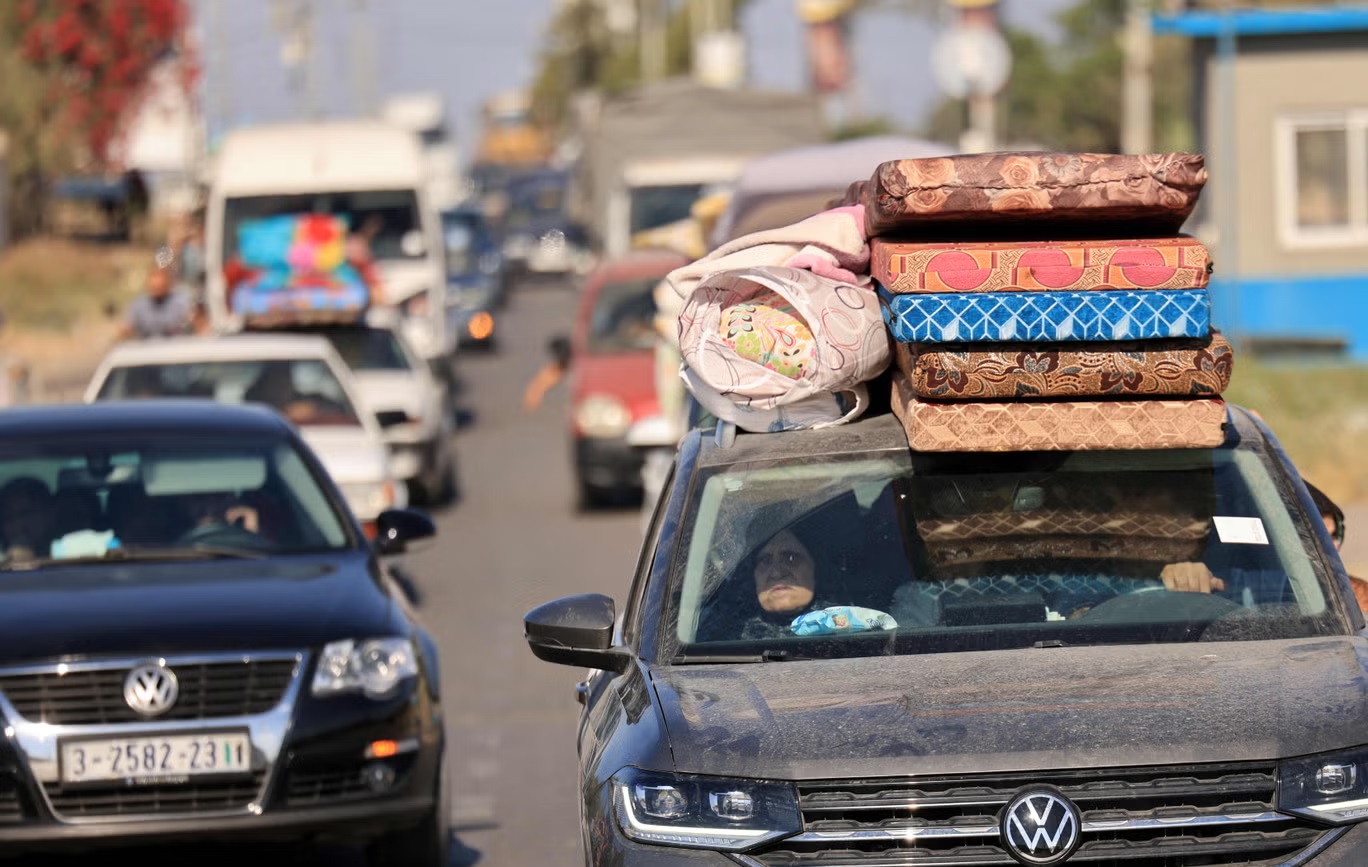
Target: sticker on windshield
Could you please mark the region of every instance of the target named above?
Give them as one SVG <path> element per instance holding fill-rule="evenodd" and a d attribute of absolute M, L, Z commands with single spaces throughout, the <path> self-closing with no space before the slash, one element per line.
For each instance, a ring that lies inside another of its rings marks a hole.
<path fill-rule="evenodd" d="M 1213 516 L 1213 521 L 1220 541 L 1229 544 L 1245 544 L 1268 545 L 1269 541 L 1261 518 Z"/>

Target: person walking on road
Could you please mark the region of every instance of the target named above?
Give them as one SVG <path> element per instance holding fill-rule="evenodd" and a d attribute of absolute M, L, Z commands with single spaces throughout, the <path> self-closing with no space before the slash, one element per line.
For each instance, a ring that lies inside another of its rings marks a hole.
<path fill-rule="evenodd" d="M 169 268 L 157 267 L 149 273 L 145 291 L 130 302 L 119 336 L 121 340 L 137 339 L 141 340 L 189 334 L 194 333 L 194 309 L 188 293 L 174 287 L 173 274 Z"/>

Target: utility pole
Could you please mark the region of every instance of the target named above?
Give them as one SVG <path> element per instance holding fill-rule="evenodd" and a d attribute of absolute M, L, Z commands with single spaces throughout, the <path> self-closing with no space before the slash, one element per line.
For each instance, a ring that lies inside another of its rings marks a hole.
<path fill-rule="evenodd" d="M 373 116 L 377 111 L 376 83 L 377 73 L 374 46 L 374 28 L 370 13 L 369 0 L 352 0 L 350 61 L 354 107 L 359 115 L 367 117 Z"/>
<path fill-rule="evenodd" d="M 667 0 L 639 0 L 641 5 L 639 15 L 639 44 L 640 74 L 644 83 L 658 82 L 668 77 L 668 27 L 669 9 Z"/>
<path fill-rule="evenodd" d="M 1150 3 L 1146 0 L 1128 0 L 1123 38 L 1123 69 L 1121 141 L 1123 152 L 1131 154 L 1150 153 L 1153 149 L 1153 37 L 1150 19 Z"/>
<path fill-rule="evenodd" d="M 318 99 L 317 80 L 314 70 L 313 29 L 313 0 L 274 0 L 272 8 L 272 24 L 282 37 L 280 56 L 286 71 L 288 86 L 296 98 L 299 114 L 303 117 L 318 118 L 320 108 Z"/>

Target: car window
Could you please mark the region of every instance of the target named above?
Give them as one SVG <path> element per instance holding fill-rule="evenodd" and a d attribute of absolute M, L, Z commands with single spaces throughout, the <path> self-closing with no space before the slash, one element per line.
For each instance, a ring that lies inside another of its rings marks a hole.
<path fill-rule="evenodd" d="M 397 337 L 392 331 L 381 328 L 338 328 L 326 330 L 325 334 L 349 368 L 354 371 L 404 371 L 413 369 Z"/>
<path fill-rule="evenodd" d="M 10 448 L 0 454 L 0 568 L 25 568 L 51 561 L 108 557 L 112 551 L 123 557 L 199 545 L 255 553 L 289 553 L 345 548 L 349 540 L 340 514 L 296 448 L 286 441 L 189 443 L 182 437 L 141 437 L 136 447 L 105 444 L 93 436 L 89 442 L 56 446 L 37 444 L 30 450 Z"/>
<path fill-rule="evenodd" d="M 653 323 L 656 312 L 654 290 L 660 278 L 650 278 L 604 284 L 600 289 L 591 314 L 588 337 L 588 352 L 596 354 L 650 349 L 655 346 L 655 332 Z"/>
<path fill-rule="evenodd" d="M 672 579 L 663 650 L 666 657 L 782 648 L 806 656 L 937 652 L 1063 645 L 1233 640 L 1330 634 L 1347 628 L 1333 605 L 1328 573 L 1297 500 L 1280 495 L 1268 457 L 1252 445 L 1211 450 L 945 455 L 901 453 L 756 463 L 702 471 L 694 484 Z M 1165 591 L 1165 569 L 1196 571 L 1214 578 L 1215 593 Z"/>
<path fill-rule="evenodd" d="M 359 426 L 361 422 L 341 383 L 322 359 L 296 359 L 139 365 L 112 368 L 97 397 L 102 400 L 165 398 L 206 398 L 228 403 L 257 402 L 270 405 L 296 425 Z"/>

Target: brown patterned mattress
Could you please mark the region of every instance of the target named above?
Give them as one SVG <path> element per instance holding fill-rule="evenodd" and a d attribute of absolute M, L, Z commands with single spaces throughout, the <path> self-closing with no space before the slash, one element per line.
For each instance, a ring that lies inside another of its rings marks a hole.
<path fill-rule="evenodd" d="M 1037 536 L 974 539 L 927 545 L 927 554 L 933 566 L 941 567 L 964 563 L 1006 560 L 1041 559 L 1087 559 L 1096 558 L 1138 560 L 1160 563 L 1175 563 L 1201 560 L 1206 539 L 1176 539 L 1157 537 L 1082 535 Z"/>
<path fill-rule="evenodd" d="M 904 293 L 1082 290 L 1097 289 L 1188 289 L 1207 287 L 1212 262 L 1207 248 L 1193 238 L 1182 236 L 1173 238 L 1103 241 L 912 243 L 876 238 L 872 241 L 871 275 L 889 292 Z"/>
<path fill-rule="evenodd" d="M 1210 528 L 1209 520 L 1158 512 L 1102 512 L 1073 509 L 1038 509 L 1020 512 L 991 512 L 952 518 L 938 517 L 921 519 L 917 523 L 919 534 L 929 544 L 981 539 L 1021 536 L 1091 535 L 1165 538 L 1201 541 L 1208 537 Z"/>
<path fill-rule="evenodd" d="M 1144 237 L 1176 234 L 1194 208 L 1207 177 L 1202 155 L 1176 153 L 1136 155 L 1020 152 L 889 161 L 879 165 L 864 192 L 867 224 L 871 235 L 892 235 L 903 232 L 914 237 L 932 227 L 954 227 L 958 232 L 1005 229 L 1015 236 L 1070 227 L 1070 234 L 1091 237 Z"/>
<path fill-rule="evenodd" d="M 1190 448 L 1218 446 L 1224 439 L 1225 404 L 1219 399 L 1025 402 L 986 402 L 934 403 L 917 400 L 905 376 L 894 376 L 891 406 L 906 430 L 910 447 L 918 451 L 1043 451 L 1066 450 Z"/>
<path fill-rule="evenodd" d="M 1217 332 L 1207 340 L 1165 340 L 1086 344 L 983 344 L 946 349 L 943 345 L 894 344 L 896 362 L 915 397 L 936 400 L 1028 400 L 1112 396 L 1183 397 L 1219 396 L 1229 387 L 1235 355 L 1229 342 Z"/>

